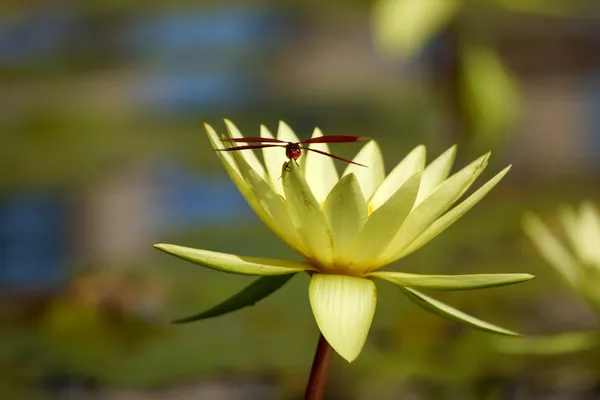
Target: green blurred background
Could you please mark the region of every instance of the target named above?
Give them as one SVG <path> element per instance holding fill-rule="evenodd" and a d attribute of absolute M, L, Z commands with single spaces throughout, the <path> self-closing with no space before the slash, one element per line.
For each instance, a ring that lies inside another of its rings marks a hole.
<path fill-rule="evenodd" d="M 426 144 L 431 159 L 456 142 L 459 146 L 457 169 L 487 150 L 494 151 L 485 179 L 511 162 L 514 170 L 483 202 L 432 243 L 393 266 L 397 270 L 428 273 L 529 272 L 539 276 L 534 281 L 513 287 L 438 296 L 463 310 L 493 322 L 531 335 L 597 329 L 595 316 L 537 255 L 519 227 L 522 214 L 526 209 L 551 216 L 560 203 L 600 199 L 600 8 L 597 1 L 446 0 L 423 0 L 419 6 L 404 6 L 400 0 L 327 2 L 199 1 L 100 2 L 90 1 L 3 1 L 0 8 L 0 399 L 300 399 L 319 334 L 308 306 L 306 277 L 295 277 L 284 290 L 256 306 L 224 317 L 183 326 L 169 326 L 168 320 L 206 309 L 250 283 L 251 278 L 218 274 L 155 252 L 151 244 L 165 242 L 245 255 L 288 258 L 297 256 L 258 221 L 223 171 L 202 130 L 203 120 L 223 131 L 223 117 L 232 119 L 246 135 L 257 136 L 261 122 L 273 130 L 284 119 L 303 139 L 318 125 L 326 134 L 370 135 L 381 144 L 388 169 L 418 144 Z M 392 285 L 380 285 L 379 307 L 365 349 L 354 364 L 335 359 L 327 399 L 600 399 L 599 350 L 543 358 L 498 353 L 490 335 L 470 330 L 415 309 Z M 358 149 L 348 145 L 334 148 L 340 156 L 352 156 Z"/>

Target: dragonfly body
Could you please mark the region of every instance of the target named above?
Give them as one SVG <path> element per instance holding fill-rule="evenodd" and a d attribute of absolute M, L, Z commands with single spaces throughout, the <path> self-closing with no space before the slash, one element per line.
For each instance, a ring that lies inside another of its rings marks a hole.
<path fill-rule="evenodd" d="M 291 160 L 296 160 L 301 156 L 302 152 L 300 145 L 297 143 L 293 143 L 291 142 L 286 145 L 285 150 L 286 148 L 286 157 Z"/>
<path fill-rule="evenodd" d="M 238 151 L 243 150 L 264 148 L 277 147 L 285 148 L 286 157 L 290 160 L 296 162 L 302 154 L 302 150 L 312 151 L 338 160 L 357 165 L 366 167 L 366 165 L 360 164 L 350 160 L 342 158 L 326 152 L 305 146 L 314 143 L 338 143 L 361 142 L 370 140 L 370 138 L 362 136 L 333 135 L 329 136 L 322 136 L 298 142 L 290 142 L 272 138 L 253 137 L 239 138 L 223 138 L 222 141 L 232 143 L 245 143 L 244 145 L 231 147 L 222 149 L 215 149 L 218 151 Z"/>

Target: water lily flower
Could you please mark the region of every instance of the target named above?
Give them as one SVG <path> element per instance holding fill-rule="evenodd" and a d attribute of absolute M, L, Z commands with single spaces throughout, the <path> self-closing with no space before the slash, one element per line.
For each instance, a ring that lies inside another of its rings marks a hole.
<path fill-rule="evenodd" d="M 556 236 L 552 232 L 541 219 L 532 213 L 526 214 L 523 220 L 524 229 L 540 253 L 546 260 L 564 279 L 572 289 L 583 297 L 600 314 L 600 214 L 591 202 L 585 202 L 577 209 L 570 206 L 563 206 L 559 211 L 558 216 L 566 237 L 565 244 Z"/>
<path fill-rule="evenodd" d="M 483 330 L 508 335 L 515 333 L 472 317 L 424 294 L 417 289 L 448 290 L 466 290 L 513 284 L 531 279 L 531 274 L 424 275 L 380 270 L 385 266 L 414 252 L 446 229 L 480 201 L 507 173 L 510 166 L 500 172 L 461 202 L 455 205 L 485 168 L 489 158 L 489 152 L 449 177 L 457 147 L 451 147 L 426 167 L 424 146 L 417 146 L 386 176 L 382 154 L 376 141 L 370 140 L 352 160 L 368 167 L 349 164 L 340 178 L 333 159 L 309 152 L 301 157 L 297 166 L 294 162 L 282 168 L 287 160 L 283 149 L 263 149 L 264 163 L 251 151 L 216 152 L 225 169 L 249 204 L 264 223 L 302 257 L 304 261 L 294 261 L 233 255 L 166 244 L 155 245 L 158 249 L 188 261 L 213 269 L 230 273 L 263 276 L 239 293 L 208 311 L 178 321 L 185 322 L 220 315 L 255 303 L 281 287 L 297 272 L 305 271 L 310 275 L 309 300 L 317 324 L 322 334 L 337 353 L 350 362 L 359 355 L 367 337 L 375 310 L 377 298 L 374 278 L 394 283 L 412 301 L 429 311 Z M 300 141 L 290 127 L 281 121 L 276 139 L 292 142 Z M 204 127 L 215 150 L 227 145 L 209 124 Z M 225 120 L 230 138 L 244 137 L 232 122 Z M 310 144 L 314 149 L 329 152 L 327 144 Z M 264 125 L 260 133 L 263 138 L 274 138 Z M 323 135 L 319 129 L 314 129 L 313 138 Z"/>

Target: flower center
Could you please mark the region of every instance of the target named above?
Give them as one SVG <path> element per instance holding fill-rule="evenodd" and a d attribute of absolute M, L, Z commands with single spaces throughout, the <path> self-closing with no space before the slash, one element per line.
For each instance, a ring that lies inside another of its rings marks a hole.
<path fill-rule="evenodd" d="M 373 214 L 374 208 L 374 207 L 372 203 L 370 201 L 368 204 L 368 216 L 371 216 L 372 212 Z"/>

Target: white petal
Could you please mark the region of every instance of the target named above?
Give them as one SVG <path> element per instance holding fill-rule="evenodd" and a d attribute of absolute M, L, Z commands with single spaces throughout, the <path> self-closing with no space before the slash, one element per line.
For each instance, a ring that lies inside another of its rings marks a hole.
<path fill-rule="evenodd" d="M 353 361 L 361 352 L 369 332 L 376 306 L 376 288 L 371 280 L 341 275 L 314 274 L 311 279 L 309 289 L 309 297 L 312 310 L 321 333 L 336 352 L 349 362 Z"/>
<path fill-rule="evenodd" d="M 264 179 L 266 178 L 264 167 L 257 157 L 253 150 L 242 150 L 244 151 L 234 152 L 242 154 L 248 164 Z M 242 138 L 244 137 L 236 126 L 229 120 L 225 118 L 225 123 L 228 131 L 231 138 Z M 241 146 L 247 143 L 237 143 L 236 146 Z"/>
<path fill-rule="evenodd" d="M 373 212 L 358 237 L 354 246 L 353 258 L 357 264 L 350 269 L 357 272 L 363 272 L 373 266 L 371 262 L 375 262 L 388 245 L 400 228 L 412 209 L 413 205 L 418 193 L 421 179 L 421 171 L 409 179 L 380 207 Z"/>
<path fill-rule="evenodd" d="M 314 152 L 303 150 L 304 158 L 304 173 L 306 180 L 319 203 L 323 202 L 330 191 L 339 180 L 339 176 L 334 163 L 334 159 Z M 309 149 L 314 149 L 330 153 L 327 143 L 314 143 L 309 145 Z M 323 136 L 321 130 L 316 128 L 311 138 L 315 138 Z"/>
<path fill-rule="evenodd" d="M 286 197 L 288 211 L 301 239 L 305 246 L 308 252 L 308 256 L 317 262 L 322 269 L 329 269 L 332 267 L 333 257 L 333 240 L 325 217 L 319 204 L 316 200 L 304 178 L 298 166 L 291 162 L 287 170 L 283 170 L 283 185 Z"/>
<path fill-rule="evenodd" d="M 356 238 L 367 220 L 368 216 L 368 207 L 357 179 L 354 174 L 349 174 L 342 178 L 332 189 L 326 199 L 324 205 L 323 210 L 328 221 L 332 236 L 334 245 L 334 261 L 336 265 L 347 265 L 351 259 L 351 255 Z"/>
<path fill-rule="evenodd" d="M 491 189 L 495 187 L 506 174 L 510 170 L 511 166 L 509 166 L 503 170 L 491 179 L 466 199 L 458 205 L 439 218 L 420 234 L 402 253 L 398 254 L 398 258 L 402 258 L 423 246 L 450 226 L 477 204 Z"/>
<path fill-rule="evenodd" d="M 523 226 L 525 231 L 541 254 L 569 283 L 572 287 L 577 288 L 580 280 L 581 267 L 562 244 L 538 217 L 532 214 L 527 214 L 523 219 Z"/>
<path fill-rule="evenodd" d="M 289 214 L 288 209 L 282 197 L 276 193 L 270 185 L 253 169 L 248 164 L 245 157 L 242 156 L 240 151 L 232 152 L 239 169 L 248 187 L 252 191 L 257 202 L 274 223 L 274 227 L 270 227 L 277 235 L 289 245 L 305 256 L 307 255 L 307 250 L 299 236 L 294 224 Z"/>
<path fill-rule="evenodd" d="M 372 195 L 384 179 L 385 173 L 381 151 L 378 145 L 375 141 L 371 140 L 360 151 L 352 161 L 368 166 L 366 167 L 350 164 L 349 164 L 342 176 L 352 173 L 356 175 L 364 195 L 366 199 L 370 199 Z"/>
<path fill-rule="evenodd" d="M 456 152 L 456 144 L 443 153 L 425 168 L 418 197 L 417 198 L 416 204 L 418 204 L 442 183 L 448 176 L 455 158 Z"/>
<path fill-rule="evenodd" d="M 379 266 L 385 265 L 396 259 L 410 243 L 456 202 L 471 185 L 486 167 L 489 156 L 489 152 L 461 170 L 448 179 L 418 205 L 411 212 L 398 232 L 395 236 L 386 250 L 381 256 L 379 262 Z"/>
<path fill-rule="evenodd" d="M 375 210 L 388 200 L 407 180 L 418 172 L 422 171 L 425 165 L 426 150 L 425 146 L 421 145 L 415 148 L 394 168 L 377 189 L 372 197 L 370 203 Z"/>
<path fill-rule="evenodd" d="M 284 195 L 281 177 L 281 171 L 282 165 L 287 161 L 284 148 L 263 148 L 262 150 L 264 162 L 271 185 L 277 193 L 283 196 Z M 263 125 L 261 127 L 260 136 L 263 138 L 267 138 L 271 139 L 274 138 L 270 131 Z"/>

